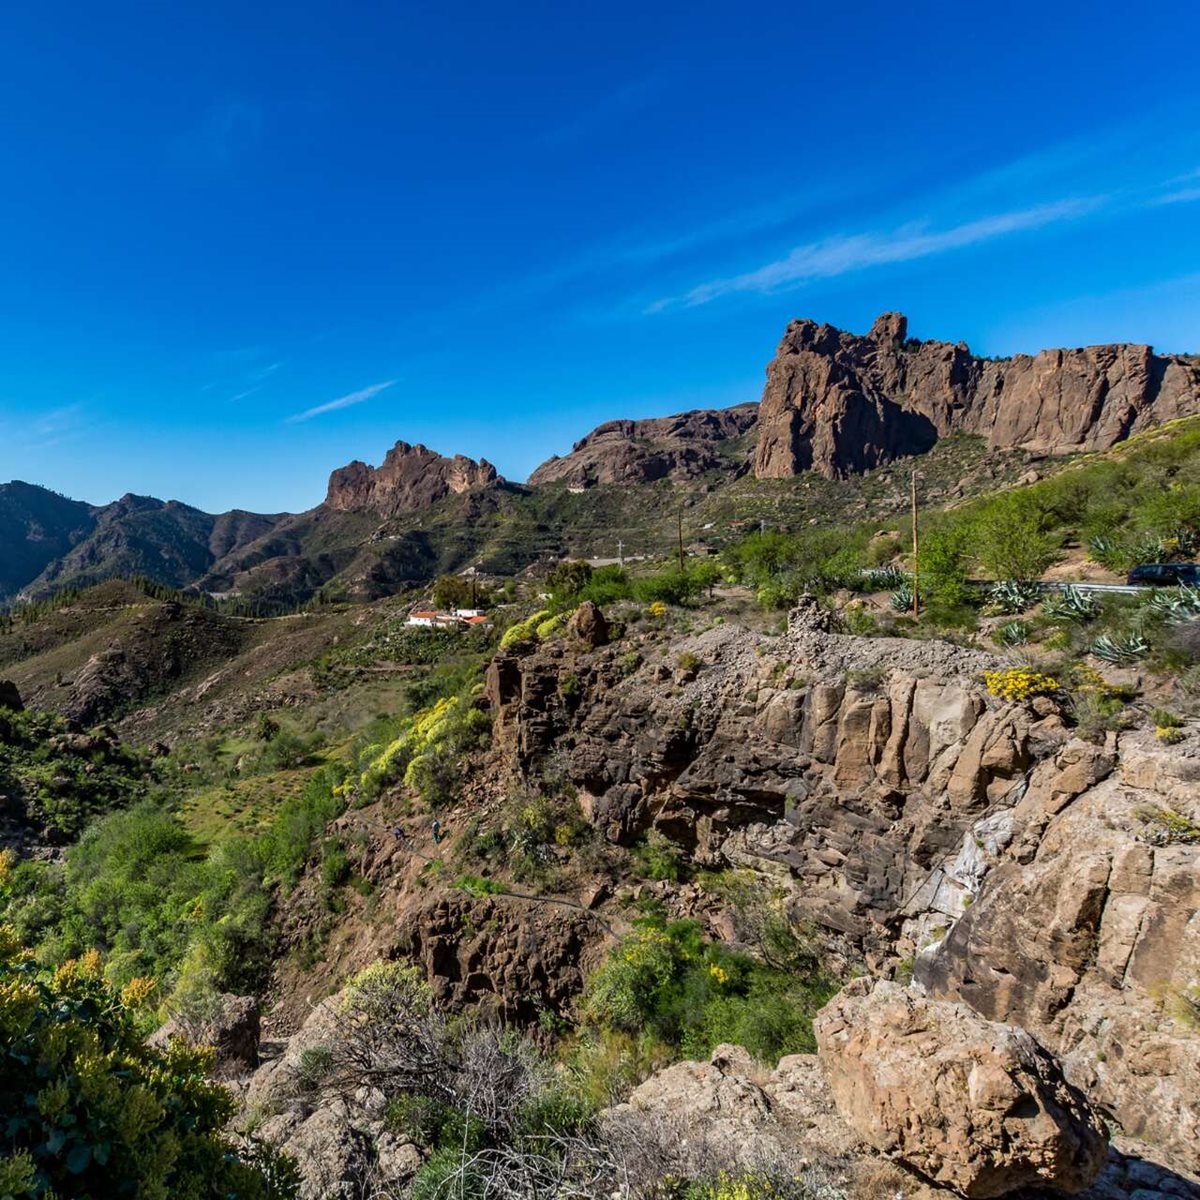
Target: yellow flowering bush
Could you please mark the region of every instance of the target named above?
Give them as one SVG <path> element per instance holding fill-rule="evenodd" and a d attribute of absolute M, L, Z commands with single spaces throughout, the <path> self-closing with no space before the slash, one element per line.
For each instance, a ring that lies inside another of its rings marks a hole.
<path fill-rule="evenodd" d="M 989 694 L 995 697 L 1012 702 L 1023 702 L 1038 696 L 1052 695 L 1060 690 L 1060 683 L 1050 676 L 1025 667 L 1018 667 L 984 672 L 983 678 Z"/>
<path fill-rule="evenodd" d="M 1155 729 L 1156 738 L 1161 742 L 1168 745 L 1175 744 L 1183 740 L 1184 736 L 1183 729 L 1175 725 L 1158 725 Z"/>
<path fill-rule="evenodd" d="M 734 1176 L 722 1170 L 715 1180 L 692 1185 L 686 1192 L 688 1200 L 782 1200 L 786 1193 L 782 1191 L 776 1182 L 767 1176 L 756 1173 Z"/>
<path fill-rule="evenodd" d="M 646 611 L 647 615 L 653 618 L 662 618 L 667 614 L 668 606 L 662 601 L 655 601 L 648 606 Z"/>
<path fill-rule="evenodd" d="M 548 620 L 551 616 L 550 610 L 542 609 L 532 614 L 524 620 L 516 623 L 508 628 L 501 637 L 500 647 L 504 649 L 519 643 L 536 641 L 538 634 L 538 627 Z"/>
<path fill-rule="evenodd" d="M 462 753 L 483 743 L 490 728 L 488 717 L 475 707 L 470 696 L 460 694 L 439 699 L 434 705 L 418 713 L 399 736 L 379 749 L 369 761 L 359 780 L 360 786 L 367 795 L 377 794 L 380 789 L 399 777 L 405 785 L 416 789 L 430 802 L 443 800 L 444 768 L 455 764 Z"/>
<path fill-rule="evenodd" d="M 230 1092 L 207 1077 L 213 1066 L 212 1051 L 175 1041 L 165 1051 L 147 1047 L 128 999 L 148 996 L 153 981 L 135 979 L 120 993 L 105 980 L 99 953 L 92 951 L 53 970 L 39 967 L 9 929 L 0 929 L 0 1126 L 7 1131 L 0 1163 L 0 1195 L 41 1200 L 134 1195 L 150 1200 L 215 1200 L 236 1195 L 240 1200 L 289 1200 L 296 1195 L 297 1175 L 291 1161 L 266 1149 L 240 1149 L 222 1132 L 236 1107 Z"/>

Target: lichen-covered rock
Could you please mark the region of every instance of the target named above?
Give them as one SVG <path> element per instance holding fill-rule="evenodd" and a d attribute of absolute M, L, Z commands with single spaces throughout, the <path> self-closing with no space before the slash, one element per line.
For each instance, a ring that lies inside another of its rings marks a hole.
<path fill-rule="evenodd" d="M 962 1005 L 932 1001 L 894 983 L 861 979 L 849 985 L 820 1012 L 814 1022 L 821 1060 L 841 1116 L 873 1147 L 937 1183 L 970 1198 L 996 1197 L 1027 1187 L 1047 1187 L 1070 1193 L 1083 1192 L 1099 1175 L 1108 1153 L 1106 1128 L 1081 1093 L 1067 1083 L 1054 1059 L 1024 1030 L 987 1021 Z"/>

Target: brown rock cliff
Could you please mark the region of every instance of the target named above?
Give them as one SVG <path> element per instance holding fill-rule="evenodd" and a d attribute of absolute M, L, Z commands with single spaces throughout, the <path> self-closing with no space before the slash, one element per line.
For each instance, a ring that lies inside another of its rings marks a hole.
<path fill-rule="evenodd" d="M 899 313 L 884 313 L 864 337 L 806 319 L 791 322 L 769 366 L 759 414 L 759 435 L 753 468 L 759 478 L 783 478 L 810 469 L 832 479 L 871 469 L 898 457 L 925 452 L 940 438 L 956 433 L 982 434 L 993 448 L 1022 448 L 1043 453 L 1104 450 L 1136 432 L 1200 410 L 1200 362 L 1186 357 L 1156 355 L 1148 345 L 1116 345 L 1054 350 L 993 362 L 974 356 L 965 344 L 907 339 L 907 319 Z"/>
<path fill-rule="evenodd" d="M 382 516 L 392 516 L 402 511 L 428 507 L 447 496 L 489 486 L 500 481 L 496 469 L 485 460 L 475 461 L 461 455 L 447 458 L 419 444 L 414 446 L 400 440 L 387 454 L 381 466 L 374 468 L 358 460 L 332 472 L 324 506 L 334 511 L 370 511 Z"/>

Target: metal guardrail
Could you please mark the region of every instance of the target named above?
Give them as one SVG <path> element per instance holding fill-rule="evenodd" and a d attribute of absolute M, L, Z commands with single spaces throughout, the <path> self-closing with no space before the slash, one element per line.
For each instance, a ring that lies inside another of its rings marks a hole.
<path fill-rule="evenodd" d="M 1149 591 L 1160 590 L 1149 584 L 1144 585 L 1114 584 L 1086 582 L 1058 581 L 1035 581 L 1040 588 L 1045 591 L 1065 591 L 1069 588 L 1084 593 L 1117 594 L 1141 594 Z"/>

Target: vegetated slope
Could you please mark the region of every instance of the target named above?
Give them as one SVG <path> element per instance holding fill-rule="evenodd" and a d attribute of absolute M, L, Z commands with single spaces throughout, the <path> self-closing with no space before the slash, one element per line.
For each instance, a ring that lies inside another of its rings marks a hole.
<path fill-rule="evenodd" d="M 196 603 L 154 599 L 134 584 L 113 580 L 45 611 L 11 619 L 0 627 L 0 671 L 14 680 L 32 706 L 55 711 L 85 726 L 128 710 L 235 654 L 243 645 L 251 622 L 224 615 Z"/>
<path fill-rule="evenodd" d="M 247 541 L 262 535 L 279 521 L 279 516 L 236 511 L 216 516 L 174 501 L 164 502 L 153 498 L 128 495 L 96 511 L 91 533 L 22 586 L 23 595 L 40 599 L 63 587 L 86 587 L 112 577 L 142 575 L 173 588 L 190 585 L 216 561 Z"/>
<path fill-rule="evenodd" d="M 1195 790 L 1198 642 L 1172 660 L 1145 653 L 1117 679 L 1089 648 L 1109 612 L 1053 608 L 1041 593 L 1023 601 L 1032 636 L 1017 668 L 985 622 L 990 596 L 974 588 L 946 641 L 943 605 L 897 611 L 862 567 L 884 565 L 903 580 L 903 541 L 803 516 L 793 530 L 747 533 L 723 565 L 762 570 L 762 602 L 793 605 L 786 630 L 772 613 L 748 629 L 698 560 L 630 577 L 571 566 L 512 586 L 511 628 L 465 634 L 407 629 L 397 601 L 240 624 L 253 633 L 233 654 L 123 721 L 140 736 L 172 725 L 181 744 L 156 767 L 177 808 L 148 805 L 100 818 L 60 864 L 20 862 L 0 904 L 46 957 L 101 946 L 117 979 L 153 973 L 175 1005 L 232 989 L 267 993 L 271 1037 L 291 1032 L 321 996 L 381 958 L 419 987 L 425 1013 L 476 1009 L 531 1030 L 570 1066 L 571 1104 L 601 1106 L 664 1061 L 740 1041 L 762 1061 L 812 1049 L 812 1014 L 838 980 L 861 971 L 902 981 L 913 973 L 946 1000 L 965 1000 L 1034 1031 L 1097 1102 L 1177 1164 L 1196 1166 L 1195 885 L 1200 829 Z M 1199 418 L 1070 463 L 1049 478 L 922 515 L 968 531 L 963 550 L 1072 539 L 1099 520 L 1148 534 L 1200 527 Z M 321 1056 L 301 1037 L 256 1080 L 251 1096 L 300 1072 L 296 1106 L 263 1130 L 332 1171 L 397 1166 L 386 1150 L 396 1130 L 356 1125 L 323 1102 Z M 801 512 L 838 494 L 858 517 L 906 502 L 906 471 L 892 467 L 843 485 L 807 479 L 755 485 Z M 971 493 L 964 458 L 991 472 L 999 461 L 973 441 L 937 446 L 937 491 Z M 462 1147 L 402 1101 L 392 1111 L 432 1164 Z M 1148 596 L 1116 599 L 1145 632 L 1189 627 Z M 344 708 L 375 679 L 386 682 L 365 711 Z M 797 583 L 821 588 L 825 605 L 795 599 Z M 524 514 L 523 494 L 494 490 Z M 602 487 L 569 501 L 609 501 Z M 590 606 L 605 587 L 605 619 Z M 1005 455 L 1008 473 L 1029 467 Z"/>
<path fill-rule="evenodd" d="M 95 527 L 95 510 L 86 503 L 69 499 L 45 488 L 18 481 L 0 484 L 0 603 L 37 577 L 54 561 L 62 558 Z"/>

